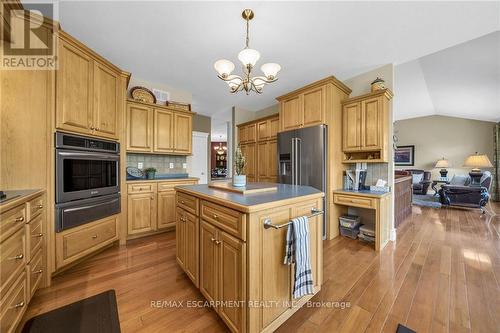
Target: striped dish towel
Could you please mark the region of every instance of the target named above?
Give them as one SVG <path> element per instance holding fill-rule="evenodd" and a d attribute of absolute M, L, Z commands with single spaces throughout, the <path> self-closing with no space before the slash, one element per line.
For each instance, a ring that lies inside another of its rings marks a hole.
<path fill-rule="evenodd" d="M 309 233 L 309 226 L 307 216 L 303 216 L 292 219 L 292 223 L 288 227 L 286 241 L 284 264 L 290 265 L 295 263 L 295 267 L 294 298 L 299 298 L 308 294 L 313 294 L 313 281 L 310 258 Z"/>

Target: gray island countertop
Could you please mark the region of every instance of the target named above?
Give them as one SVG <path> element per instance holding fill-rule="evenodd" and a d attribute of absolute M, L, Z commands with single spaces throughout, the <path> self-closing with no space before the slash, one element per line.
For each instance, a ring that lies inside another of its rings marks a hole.
<path fill-rule="evenodd" d="M 246 194 L 242 194 L 214 188 L 209 187 L 207 184 L 199 184 L 197 185 L 183 185 L 174 187 L 176 190 L 184 193 L 189 194 L 222 204 L 244 212 L 250 212 L 265 209 L 267 204 L 279 201 L 298 202 L 308 199 L 324 196 L 324 193 L 310 186 L 306 186 L 283 184 L 276 184 L 277 190 L 265 192 Z"/>

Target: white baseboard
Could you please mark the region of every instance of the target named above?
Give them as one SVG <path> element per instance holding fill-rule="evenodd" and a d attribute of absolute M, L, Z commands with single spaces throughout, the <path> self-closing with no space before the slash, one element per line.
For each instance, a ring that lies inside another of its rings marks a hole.
<path fill-rule="evenodd" d="M 391 228 L 390 233 L 390 240 L 392 241 L 396 241 L 397 230 L 395 228 Z"/>

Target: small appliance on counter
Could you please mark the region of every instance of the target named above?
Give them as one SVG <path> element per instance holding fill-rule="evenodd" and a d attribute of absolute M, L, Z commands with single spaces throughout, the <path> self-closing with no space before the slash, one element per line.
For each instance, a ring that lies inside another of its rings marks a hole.
<path fill-rule="evenodd" d="M 367 172 L 366 169 L 366 163 L 356 163 L 356 170 L 346 170 L 347 181 L 345 185 L 348 186 L 344 189 L 357 191 L 360 190 L 366 190 L 370 187 L 365 185 Z"/>

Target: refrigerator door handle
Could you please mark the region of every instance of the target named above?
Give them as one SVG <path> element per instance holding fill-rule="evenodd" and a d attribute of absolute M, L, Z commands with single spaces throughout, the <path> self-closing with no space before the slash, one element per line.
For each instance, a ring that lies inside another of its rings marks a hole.
<path fill-rule="evenodd" d="M 301 155 L 301 139 L 299 138 L 295 138 L 295 143 L 296 147 L 295 148 L 296 166 L 295 171 L 296 169 L 296 185 L 302 185 L 301 170 L 300 171 Z"/>
<path fill-rule="evenodd" d="M 292 138 L 291 141 L 291 177 L 292 185 L 295 185 L 295 138 Z"/>

